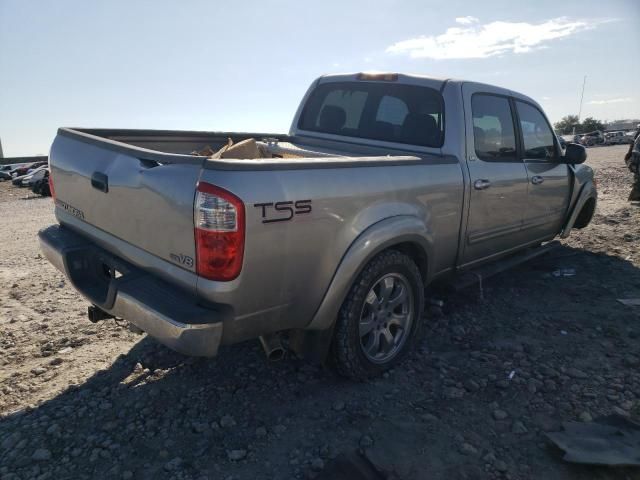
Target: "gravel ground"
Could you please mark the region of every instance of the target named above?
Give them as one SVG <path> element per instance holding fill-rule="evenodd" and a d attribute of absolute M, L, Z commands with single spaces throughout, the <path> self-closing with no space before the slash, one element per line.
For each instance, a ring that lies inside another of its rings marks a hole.
<path fill-rule="evenodd" d="M 409 479 L 595 479 L 640 478 L 637 470 L 581 467 L 563 462 L 543 434 L 560 429 L 560 421 L 586 420 L 613 413 L 640 417 L 640 307 L 625 306 L 616 299 L 640 298 L 640 206 L 626 203 L 631 178 L 622 161 L 625 147 L 590 148 L 588 163 L 596 168 L 601 201 L 591 227 L 574 234 L 555 251 L 485 282 L 481 299 L 478 287 L 444 297 L 445 307 L 426 316 L 427 334 L 424 345 L 396 370 L 368 383 L 352 383 L 338 378 L 328 370 L 290 358 L 278 363 L 267 363 L 257 341 L 224 348 L 216 359 L 191 359 L 172 352 L 147 337 L 130 333 L 126 325 L 112 320 L 93 325 L 86 318 L 86 304 L 62 276 L 40 255 L 35 235 L 38 229 L 54 222 L 50 198 L 33 198 L 6 183 L 0 184 L 0 242 L 3 254 L 0 263 L 0 452 L 0 479 L 97 479 L 101 478 L 248 479 L 313 478 L 339 454 L 359 450 L 392 478 Z M 574 276 L 553 276 L 558 269 L 574 269 Z"/>

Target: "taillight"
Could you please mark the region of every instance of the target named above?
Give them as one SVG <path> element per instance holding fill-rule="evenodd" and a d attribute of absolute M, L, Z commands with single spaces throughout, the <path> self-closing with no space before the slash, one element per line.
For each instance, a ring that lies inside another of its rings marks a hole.
<path fill-rule="evenodd" d="M 194 206 L 194 216 L 196 251 L 196 266 L 198 275 L 211 280 L 226 281 L 235 279 L 240 273 L 242 266 L 244 247 L 245 225 L 245 215 L 244 204 L 238 197 L 223 189 L 207 183 L 199 182 L 197 189 Z"/>
<path fill-rule="evenodd" d="M 55 193 L 53 180 L 51 172 L 49 172 L 48 182 L 51 196 L 54 201 L 55 199 Z"/>

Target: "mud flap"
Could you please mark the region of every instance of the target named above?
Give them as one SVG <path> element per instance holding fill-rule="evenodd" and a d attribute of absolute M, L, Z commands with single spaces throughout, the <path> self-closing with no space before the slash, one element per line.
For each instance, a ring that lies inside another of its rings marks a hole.
<path fill-rule="evenodd" d="M 289 349 L 293 351 L 298 357 L 317 364 L 322 364 L 326 361 L 333 337 L 334 323 L 329 329 L 321 330 L 306 330 L 298 329 L 290 331 L 289 336 Z"/>

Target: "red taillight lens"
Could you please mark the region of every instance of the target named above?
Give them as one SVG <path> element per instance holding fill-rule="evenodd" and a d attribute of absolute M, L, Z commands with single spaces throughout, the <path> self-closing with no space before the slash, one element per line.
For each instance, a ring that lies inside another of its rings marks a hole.
<path fill-rule="evenodd" d="M 49 173 L 48 182 L 51 196 L 54 201 L 55 199 L 55 193 L 53 179 L 50 171 Z"/>
<path fill-rule="evenodd" d="M 223 189 L 207 183 L 200 182 L 197 187 L 194 209 L 194 216 L 197 274 L 210 280 L 227 281 L 235 279 L 240 273 L 242 266 L 244 247 L 245 225 L 245 215 L 244 204 L 238 197 Z"/>

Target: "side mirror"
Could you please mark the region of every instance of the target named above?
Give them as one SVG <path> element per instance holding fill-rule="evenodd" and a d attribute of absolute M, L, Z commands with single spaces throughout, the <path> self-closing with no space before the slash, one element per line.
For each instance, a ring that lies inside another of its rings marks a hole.
<path fill-rule="evenodd" d="M 561 158 L 562 163 L 571 164 L 581 164 L 585 162 L 587 158 L 587 154 L 586 149 L 584 146 L 574 143 L 567 143 L 566 149 L 563 156 Z"/>

